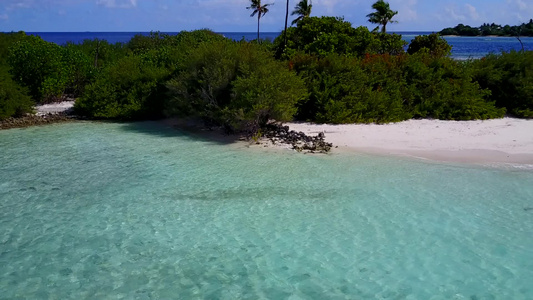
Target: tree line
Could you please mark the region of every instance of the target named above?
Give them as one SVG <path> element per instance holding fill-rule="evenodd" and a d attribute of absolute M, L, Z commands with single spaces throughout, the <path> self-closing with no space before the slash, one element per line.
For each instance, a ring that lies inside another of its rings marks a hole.
<path fill-rule="evenodd" d="M 497 118 L 506 114 L 528 118 L 533 117 L 533 52 L 513 52 L 487 56 L 479 60 L 457 61 L 450 58 L 451 47 L 437 34 L 416 37 L 408 46 L 399 34 L 385 34 L 384 24 L 392 21 L 390 16 L 383 21 L 381 30 L 370 30 L 365 27 L 354 27 L 342 18 L 306 16 L 302 18 L 273 41 L 234 41 L 208 30 L 185 31 L 173 36 L 155 32 L 148 36 L 136 35 L 129 42 L 112 44 L 98 39 L 60 46 L 23 33 L 0 34 L 0 119 L 30 112 L 33 104 L 58 101 L 67 95 L 76 98 L 75 109 L 77 114 L 96 119 L 137 120 L 168 117 L 198 117 L 210 126 L 222 126 L 229 132 L 247 132 L 254 134 L 270 120 L 285 121 L 297 120 L 326 123 L 385 123 L 417 118 L 461 120 Z"/>
<path fill-rule="evenodd" d="M 472 36 L 533 36 L 533 18 L 527 23 L 522 23 L 521 25 L 513 26 L 507 25 L 503 26 L 495 23 L 490 24 L 486 23 L 478 27 L 472 27 L 468 25 L 460 24 L 452 28 L 446 28 L 440 31 L 439 34 L 444 35 Z"/>

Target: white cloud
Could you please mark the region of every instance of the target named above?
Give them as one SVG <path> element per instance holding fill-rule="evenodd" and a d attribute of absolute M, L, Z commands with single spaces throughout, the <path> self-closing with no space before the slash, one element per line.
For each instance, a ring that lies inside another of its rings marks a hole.
<path fill-rule="evenodd" d="M 33 0 L 7 0 L 6 7 L 7 10 L 11 10 L 23 8 L 29 8 L 33 7 L 35 3 L 34 2 Z"/>
<path fill-rule="evenodd" d="M 481 19 L 479 14 L 476 8 L 472 5 L 467 3 L 462 7 L 458 9 L 455 5 L 451 5 L 445 8 L 445 12 L 447 13 L 444 17 L 448 19 L 451 19 L 455 21 L 463 22 L 467 22 L 469 23 L 473 21 L 478 21 Z"/>
<path fill-rule="evenodd" d="M 466 3 L 468 4 L 465 4 L 466 10 L 468 14 L 469 19 L 474 20 L 479 20 L 480 18 L 480 17 L 475 7 L 470 4 Z"/>
<path fill-rule="evenodd" d="M 0 7 L 4 6 L 7 11 L 11 11 L 21 9 L 49 9 L 55 7 L 70 6 L 74 6 L 80 4 L 84 2 L 91 2 L 95 0 L 0 0 Z M 123 0 L 121 1 L 127 1 Z"/>
<path fill-rule="evenodd" d="M 507 0 L 508 8 L 508 10 L 511 16 L 518 20 L 517 23 L 520 22 L 526 22 L 530 19 L 533 14 L 533 4 L 525 1 L 523 0 Z"/>
<path fill-rule="evenodd" d="M 398 10 L 398 15 L 394 19 L 402 22 L 413 21 L 418 20 L 418 15 L 416 7 L 418 3 L 417 4 L 417 0 L 391 0 L 390 5 L 392 10 Z"/>
<path fill-rule="evenodd" d="M 455 21 L 465 21 L 466 19 L 467 18 L 463 15 L 456 12 L 456 8 L 454 6 L 450 6 L 445 8 L 445 12 L 447 13 L 446 17 L 447 19 L 451 19 Z"/>
<path fill-rule="evenodd" d="M 137 6 L 137 0 L 97 0 L 96 3 L 98 5 L 102 5 L 109 8 L 132 8 Z"/>
<path fill-rule="evenodd" d="M 526 2 L 522 0 L 507 0 L 507 4 L 508 3 L 515 6 L 519 9 L 522 10 L 526 10 L 528 8 L 528 4 L 526 4 Z"/>
<path fill-rule="evenodd" d="M 342 1 L 338 0 L 317 0 L 313 2 L 314 7 L 315 6 L 321 6 L 325 7 L 326 12 L 330 14 L 334 13 L 336 10 L 337 3 Z"/>

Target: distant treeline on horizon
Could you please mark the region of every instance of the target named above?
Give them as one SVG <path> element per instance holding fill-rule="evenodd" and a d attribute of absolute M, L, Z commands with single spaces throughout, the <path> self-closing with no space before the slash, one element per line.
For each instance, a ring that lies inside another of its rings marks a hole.
<path fill-rule="evenodd" d="M 438 33 L 441 35 L 447 35 L 470 36 L 526 36 L 533 37 L 533 18 L 527 23 L 522 23 L 521 25 L 515 26 L 506 25 L 504 26 L 493 23 L 491 24 L 485 23 L 479 27 L 472 27 L 468 25 L 460 24 L 452 28 L 445 28 Z"/>

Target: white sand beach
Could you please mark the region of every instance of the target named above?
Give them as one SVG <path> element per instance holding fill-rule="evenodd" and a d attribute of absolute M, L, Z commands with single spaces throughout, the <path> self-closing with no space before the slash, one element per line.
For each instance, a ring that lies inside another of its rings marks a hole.
<path fill-rule="evenodd" d="M 327 140 L 340 148 L 334 150 L 353 150 L 367 153 L 408 156 L 441 161 L 446 161 L 476 163 L 500 163 L 533 164 L 533 120 L 508 118 L 480 121 L 407 120 L 403 122 L 380 125 L 374 124 L 322 125 L 303 123 L 289 123 L 291 130 L 301 131 L 307 134 L 315 135 L 320 132 L 324 132 Z"/>
<path fill-rule="evenodd" d="M 468 121 L 416 120 L 410 120 L 398 123 L 380 124 L 354 124 L 338 125 L 303 123 L 287 123 L 291 130 L 301 131 L 309 135 L 315 135 L 321 132 L 325 133 L 325 140 L 338 147 L 333 151 L 354 151 L 366 153 L 389 155 L 407 156 L 440 161 L 475 163 L 505 163 L 533 165 L 533 120 L 510 118 Z M 36 106 L 37 115 L 70 111 L 73 106 L 73 100 L 58 103 Z M 172 125 L 180 124 L 183 128 L 184 120 L 178 121 L 173 118 Z M 277 145 L 287 149 L 287 145 Z"/>
<path fill-rule="evenodd" d="M 74 101 L 64 101 L 60 102 L 40 105 L 35 106 L 36 115 L 40 116 L 48 114 L 66 113 L 72 110 L 74 105 Z"/>

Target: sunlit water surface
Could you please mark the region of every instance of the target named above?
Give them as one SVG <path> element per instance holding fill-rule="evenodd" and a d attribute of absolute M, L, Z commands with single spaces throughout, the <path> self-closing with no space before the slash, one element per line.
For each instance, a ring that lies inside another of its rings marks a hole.
<path fill-rule="evenodd" d="M 157 123 L 114 124 L 85 122 L 0 131 L 0 299 L 105 299 L 435 299 L 533 299 L 533 171 L 510 168 L 503 169 L 443 164 L 355 154 L 305 155 L 286 150 L 266 152 L 236 144 L 222 144 L 200 139 Z"/>

